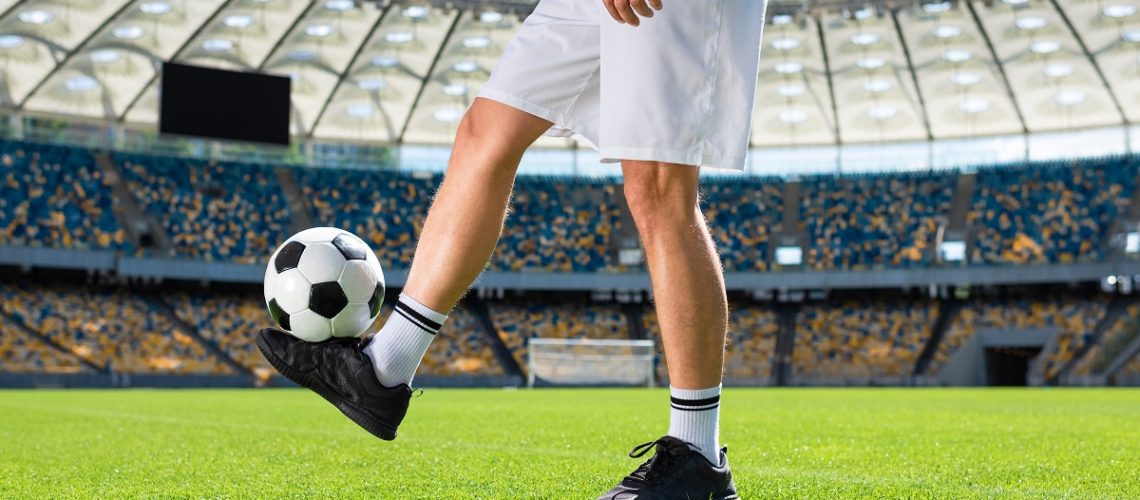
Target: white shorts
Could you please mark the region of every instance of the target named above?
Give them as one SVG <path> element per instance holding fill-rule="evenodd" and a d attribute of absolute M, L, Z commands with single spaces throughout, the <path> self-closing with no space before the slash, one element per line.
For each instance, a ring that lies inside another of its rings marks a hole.
<path fill-rule="evenodd" d="M 747 153 L 766 0 L 667 0 L 652 19 L 642 19 L 640 27 L 619 24 L 610 17 L 601 0 L 542 0 L 505 49 L 502 59 L 478 94 L 555 123 L 547 135 L 574 136 L 598 150 L 604 162 L 647 160 L 720 168 L 744 169 Z"/>

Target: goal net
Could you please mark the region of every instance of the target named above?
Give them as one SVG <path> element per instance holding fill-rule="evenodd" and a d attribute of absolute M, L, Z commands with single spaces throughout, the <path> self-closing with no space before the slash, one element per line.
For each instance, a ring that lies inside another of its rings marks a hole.
<path fill-rule="evenodd" d="M 560 385 L 644 385 L 652 388 L 654 382 L 654 342 L 650 340 L 580 339 L 565 339 L 531 338 L 528 344 L 527 365 L 528 387 L 532 387 L 538 382 Z"/>

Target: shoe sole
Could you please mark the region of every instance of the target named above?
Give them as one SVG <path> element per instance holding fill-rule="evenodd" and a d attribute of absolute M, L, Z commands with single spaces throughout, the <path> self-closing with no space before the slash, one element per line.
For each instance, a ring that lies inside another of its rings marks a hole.
<path fill-rule="evenodd" d="M 328 388 L 322 383 L 314 383 L 304 374 L 296 370 L 274 354 L 261 335 L 258 335 L 256 342 L 258 349 L 274 368 L 284 376 L 295 383 L 311 390 L 330 403 L 349 419 L 373 435 L 383 440 L 390 441 L 396 439 L 396 430 L 381 422 Z"/>

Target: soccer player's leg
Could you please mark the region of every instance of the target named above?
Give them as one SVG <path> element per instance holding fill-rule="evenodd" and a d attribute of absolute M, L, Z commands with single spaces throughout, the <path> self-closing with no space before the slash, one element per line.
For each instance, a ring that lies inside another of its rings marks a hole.
<path fill-rule="evenodd" d="M 274 330 L 261 330 L 257 342 L 260 350 L 276 369 L 291 380 L 318 393 L 364 429 L 382 439 L 392 440 L 406 413 L 412 392 L 409 384 L 428 347 L 450 311 L 489 260 L 503 225 L 514 178 L 524 150 L 551 126 L 550 122 L 492 100 L 476 99 L 459 126 L 447 172 L 428 215 L 405 290 L 394 307 L 394 313 L 378 334 L 363 342 L 353 339 L 332 340 L 320 343 L 308 343 Z"/>
<path fill-rule="evenodd" d="M 627 160 L 622 162 L 625 196 L 645 250 L 669 370 L 671 399 L 669 434 L 634 450 L 642 455 L 655 446 L 655 455 L 601 498 L 625 498 L 630 495 L 651 498 L 735 498 L 735 488 L 724 451 L 718 447 L 719 398 L 727 320 L 727 304 L 721 265 L 698 201 L 698 167 L 660 162 Z"/>

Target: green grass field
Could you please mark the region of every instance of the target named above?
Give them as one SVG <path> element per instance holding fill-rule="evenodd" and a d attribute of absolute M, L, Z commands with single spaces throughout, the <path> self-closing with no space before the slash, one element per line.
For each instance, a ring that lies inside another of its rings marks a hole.
<path fill-rule="evenodd" d="M 381 442 L 359 429 L 316 396 L 301 390 L 220 390 L 0 391 L 0 498 L 133 497 L 592 498 L 640 463 L 624 456 L 634 445 L 657 438 L 667 428 L 667 392 L 661 389 L 543 390 L 430 390 L 414 401 L 397 442 Z M 731 389 L 724 393 L 722 435 L 743 498 L 1140 498 L 1140 390 Z"/>

